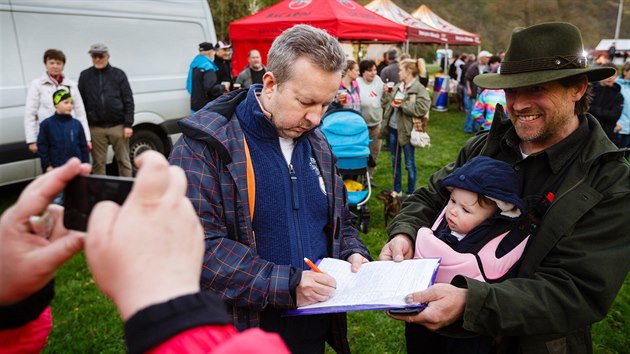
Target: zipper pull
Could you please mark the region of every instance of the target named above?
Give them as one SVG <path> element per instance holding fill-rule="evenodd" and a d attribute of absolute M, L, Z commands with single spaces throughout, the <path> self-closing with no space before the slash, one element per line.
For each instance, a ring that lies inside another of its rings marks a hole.
<path fill-rule="evenodd" d="M 297 176 L 296 175 L 293 167 L 292 164 L 289 164 L 289 171 L 291 180 L 292 198 L 292 206 L 295 210 L 299 209 L 298 190 Z"/>

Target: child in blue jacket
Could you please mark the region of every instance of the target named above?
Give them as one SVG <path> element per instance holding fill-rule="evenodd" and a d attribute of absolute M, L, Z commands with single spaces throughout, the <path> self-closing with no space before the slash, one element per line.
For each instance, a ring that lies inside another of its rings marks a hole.
<path fill-rule="evenodd" d="M 72 157 L 78 157 L 82 162 L 89 163 L 89 157 L 86 137 L 81 123 L 70 115 L 73 108 L 73 100 L 69 91 L 65 89 L 61 89 L 53 92 L 53 101 L 56 110 L 55 114 L 48 118 L 41 123 L 37 141 L 38 153 L 40 157 L 42 170 L 46 172 L 62 165 Z"/>

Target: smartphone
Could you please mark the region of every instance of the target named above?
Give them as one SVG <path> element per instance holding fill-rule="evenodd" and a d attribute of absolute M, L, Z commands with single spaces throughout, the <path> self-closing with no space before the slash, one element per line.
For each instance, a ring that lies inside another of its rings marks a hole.
<path fill-rule="evenodd" d="M 409 308 L 393 309 L 388 311 L 389 314 L 395 315 L 412 316 L 417 314 L 424 310 L 424 307 L 418 307 L 414 308 Z"/>
<path fill-rule="evenodd" d="M 88 219 L 93 208 L 98 202 L 106 200 L 113 201 L 121 205 L 124 201 L 131 190 L 134 180 L 133 178 L 96 175 L 79 175 L 69 182 L 64 191 L 64 224 L 67 229 L 82 231 L 86 231 Z"/>

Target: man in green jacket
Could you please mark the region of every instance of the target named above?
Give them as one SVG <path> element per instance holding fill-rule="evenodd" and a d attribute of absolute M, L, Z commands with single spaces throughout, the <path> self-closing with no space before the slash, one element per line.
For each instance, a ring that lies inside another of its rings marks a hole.
<path fill-rule="evenodd" d="M 515 30 L 499 74 L 483 74 L 474 79 L 480 87 L 506 90 L 508 120 L 499 104 L 490 132 L 477 135 L 467 142 L 454 162 L 434 174 L 426 187 L 416 190 L 404 203 L 400 213 L 388 228 L 390 239 L 381 252 L 380 259 L 398 261 L 413 257 L 415 234 L 420 227 L 429 226 L 447 201 L 447 194 L 439 188 L 440 181 L 475 155 L 486 155 L 511 163 L 519 176 L 522 196 L 526 203 L 526 217 L 519 227 L 524 235 L 531 235 L 516 276 L 500 283 L 490 284 L 458 276 L 449 284 L 438 284 L 425 291 L 411 294 L 406 299 L 411 303 L 428 303 L 428 307 L 416 316 L 393 316 L 407 322 L 407 334 L 417 324 L 444 335 L 442 341 L 447 347 L 449 335 L 483 335 L 496 337 L 496 351 L 503 353 L 592 353 L 590 326 L 606 315 L 630 268 L 630 223 L 628 217 L 630 202 L 630 166 L 621 152 L 609 141 L 597 121 L 587 112 L 589 103 L 588 82 L 601 80 L 612 75 L 614 68 L 587 68 L 579 29 L 569 23 L 545 23 Z M 442 346 L 440 352 L 449 352 Z"/>

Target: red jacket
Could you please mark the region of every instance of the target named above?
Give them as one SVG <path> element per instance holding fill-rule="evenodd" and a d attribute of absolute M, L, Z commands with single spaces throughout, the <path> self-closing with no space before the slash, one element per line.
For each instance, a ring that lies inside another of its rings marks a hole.
<path fill-rule="evenodd" d="M 153 354 L 180 353 L 212 353 L 216 354 L 229 353 L 242 353 L 275 354 L 290 353 L 286 346 L 278 334 L 264 332 L 259 329 L 251 329 L 238 333 L 232 325 L 210 325 L 193 328 L 180 333 L 150 350 L 148 353 Z"/>

